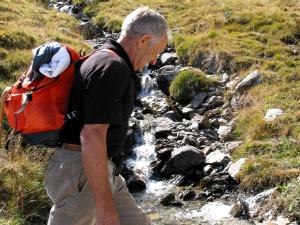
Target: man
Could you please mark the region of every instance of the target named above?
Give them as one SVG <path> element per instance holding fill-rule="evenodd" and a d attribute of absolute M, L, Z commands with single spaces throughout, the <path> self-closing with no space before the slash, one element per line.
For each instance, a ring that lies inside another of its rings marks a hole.
<path fill-rule="evenodd" d="M 123 178 L 115 172 L 117 168 L 112 161 L 122 155 L 122 148 L 128 128 L 128 120 L 133 110 L 134 94 L 134 71 L 142 71 L 147 63 L 155 64 L 158 54 L 162 52 L 167 45 L 169 34 L 168 24 L 163 16 L 147 7 L 141 7 L 130 13 L 125 19 L 123 23 L 120 37 L 117 42 L 111 40 L 101 48 L 109 50 L 98 51 L 81 64 L 79 71 L 75 79 L 70 101 L 70 112 L 76 112 L 75 118 L 67 122 L 62 132 L 63 147 L 57 148 L 53 157 L 49 163 L 46 180 L 46 189 L 49 196 L 54 203 L 49 216 L 48 225 L 146 225 L 150 224 L 144 212 L 137 206 L 135 201 L 129 193 Z"/>

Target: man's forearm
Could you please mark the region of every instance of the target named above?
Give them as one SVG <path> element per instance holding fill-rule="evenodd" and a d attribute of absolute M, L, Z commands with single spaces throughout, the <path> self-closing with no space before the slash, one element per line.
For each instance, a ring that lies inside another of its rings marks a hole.
<path fill-rule="evenodd" d="M 107 149 L 106 142 L 106 135 L 101 137 L 94 137 L 93 133 L 84 133 L 81 135 L 82 153 L 82 158 L 84 167 L 88 182 L 92 192 L 95 199 L 96 206 L 100 207 L 100 205 L 106 205 L 110 203 L 112 204 L 112 195 L 109 182 L 108 175 Z"/>

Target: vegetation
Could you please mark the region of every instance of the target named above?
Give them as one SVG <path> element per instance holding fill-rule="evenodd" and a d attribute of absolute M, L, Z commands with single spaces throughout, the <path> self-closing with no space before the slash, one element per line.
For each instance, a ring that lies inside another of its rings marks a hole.
<path fill-rule="evenodd" d="M 250 104 L 248 108 L 237 110 L 238 120 L 234 129 L 235 139 L 242 140 L 243 144 L 233 153 L 233 158 L 245 157 L 249 158 L 239 177 L 243 190 L 260 190 L 277 185 L 281 188 L 273 203 L 277 203 L 283 213 L 296 212 L 293 218 L 299 218 L 299 185 L 295 180 L 288 186 L 288 182 L 299 175 L 300 161 L 300 52 L 300 6 L 298 0 L 254 0 L 250 1 L 238 0 L 182 0 L 178 1 L 140 0 L 136 1 L 124 0 L 89 1 L 83 0 L 72 0 L 100 26 L 108 31 L 116 32 L 120 30 L 122 20 L 130 11 L 142 5 L 147 5 L 165 15 L 170 24 L 173 35 L 172 44 L 175 48 L 182 64 L 196 67 L 206 70 L 203 60 L 209 57 L 215 59 L 216 73 L 226 72 L 231 75 L 244 77 L 257 68 L 263 75 L 263 83 L 249 90 L 243 96 Z M 19 76 L 29 64 L 31 59 L 31 48 L 48 41 L 59 41 L 70 45 L 77 49 L 90 49 L 76 32 L 77 21 L 67 15 L 48 10 L 45 6 L 46 0 L 20 0 L 17 4 L 9 0 L 1 0 L 0 5 L 0 90 Z M 0 184 L 1 190 L 0 203 L 4 208 L 1 215 L 0 224 L 34 224 L 37 218 L 43 221 L 43 211 L 49 208 L 48 201 L 42 188 L 42 179 L 48 155 L 43 150 L 29 149 L 21 151 L 19 143 L 10 147 L 15 151 L 0 150 Z M 178 77 L 172 87 L 171 94 L 179 101 L 185 101 L 186 97 L 176 97 L 186 93 L 186 84 L 192 80 L 196 91 L 200 90 L 205 82 L 203 76 L 188 70 Z M 262 119 L 269 108 L 282 108 L 285 114 L 274 121 L 268 123 Z"/>
<path fill-rule="evenodd" d="M 210 85 L 213 83 L 211 79 L 205 77 L 205 75 L 199 70 L 185 70 L 180 72 L 179 72 L 176 77 L 172 82 L 170 86 L 170 93 L 173 98 L 177 101 L 181 103 L 185 103 L 193 97 L 199 92 L 204 90 Z"/>
<path fill-rule="evenodd" d="M 0 89 L 1 93 L 5 86 L 9 85 L 18 78 L 30 64 L 32 56 L 31 49 L 39 45 L 49 41 L 58 41 L 69 45 L 78 50 L 83 49 L 90 50 L 90 47 L 84 42 L 82 37 L 75 32 L 78 21 L 67 15 L 57 13 L 51 10 L 46 9 L 46 0 L 28 0 L 18 1 L 17 5 L 15 1 L 5 0 L 1 0 L 0 5 Z M 1 139 L 0 156 L 0 203 L 1 207 L 0 224 L 14 225 L 33 224 L 46 224 L 46 222 L 50 207 L 50 201 L 47 196 L 43 186 L 45 169 L 49 157 L 52 152 L 48 149 L 43 149 L 29 148 L 23 145 L 18 141 L 9 145 L 9 149 L 5 150 L 4 145 L 8 135 L 8 127 L 5 125 L 6 131 L 2 141 Z"/>

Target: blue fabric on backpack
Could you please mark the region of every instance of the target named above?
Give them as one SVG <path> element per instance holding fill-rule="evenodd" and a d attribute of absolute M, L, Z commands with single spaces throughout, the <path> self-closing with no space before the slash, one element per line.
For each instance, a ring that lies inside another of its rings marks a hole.
<path fill-rule="evenodd" d="M 59 51 L 61 47 L 62 47 L 60 43 L 55 42 L 51 42 L 38 47 L 37 48 L 33 50 L 34 57 L 32 63 L 32 73 L 29 80 L 31 81 L 36 78 L 40 75 L 39 70 L 40 66 L 45 63 L 49 63 L 54 55 Z"/>

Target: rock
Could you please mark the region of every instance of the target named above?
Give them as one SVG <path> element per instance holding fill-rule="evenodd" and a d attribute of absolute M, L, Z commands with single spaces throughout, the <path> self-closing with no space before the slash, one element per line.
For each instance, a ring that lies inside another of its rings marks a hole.
<path fill-rule="evenodd" d="M 245 163 L 247 159 L 246 158 L 242 158 L 240 159 L 236 162 L 231 164 L 228 170 L 228 172 L 232 178 L 234 178 L 237 182 L 237 176 L 240 171 L 240 170 Z"/>
<path fill-rule="evenodd" d="M 196 147 L 198 147 L 198 143 L 196 138 L 192 136 L 188 135 L 185 135 L 185 136 L 182 141 L 181 144 L 184 145 L 190 145 Z"/>
<path fill-rule="evenodd" d="M 155 77 L 159 90 L 160 90 L 167 95 L 169 95 L 169 87 L 172 81 L 173 81 L 181 67 L 171 65 L 167 65 L 162 67 L 156 71 L 158 75 Z"/>
<path fill-rule="evenodd" d="M 197 129 L 203 129 L 210 128 L 211 126 L 210 122 L 209 121 L 208 117 L 199 115 L 197 114 L 196 114 L 192 117 L 191 122 L 193 123 L 197 123 L 198 125 Z"/>
<path fill-rule="evenodd" d="M 221 173 L 215 173 L 205 177 L 201 180 L 200 184 L 203 188 L 203 190 L 208 190 L 213 193 L 218 195 L 223 194 L 227 192 L 233 190 L 231 189 L 235 188 L 237 183 L 233 179 L 228 173 L 224 172 L 219 172 Z"/>
<path fill-rule="evenodd" d="M 163 116 L 168 118 L 172 120 L 173 121 L 180 121 L 181 119 L 180 115 L 177 115 L 179 114 L 173 111 L 169 111 L 167 112 L 163 115 Z"/>
<path fill-rule="evenodd" d="M 222 83 L 226 83 L 229 79 L 229 75 L 227 73 L 223 73 L 225 74 L 222 74 L 221 81 Z"/>
<path fill-rule="evenodd" d="M 198 94 L 192 99 L 191 104 L 191 108 L 196 109 L 200 107 L 208 95 L 206 94 L 208 93 L 202 92 Z"/>
<path fill-rule="evenodd" d="M 209 97 L 207 101 L 206 99 L 205 106 L 206 104 L 209 109 L 210 109 L 218 107 L 223 105 L 224 103 L 223 98 L 220 96 L 211 96 L 210 99 Z"/>
<path fill-rule="evenodd" d="M 86 22 L 81 22 L 79 26 L 78 27 L 79 33 L 86 39 L 91 39 L 95 38 L 100 35 L 102 34 L 102 30 L 92 22 L 90 21 Z"/>
<path fill-rule="evenodd" d="M 220 126 L 217 132 L 220 138 L 226 141 L 227 140 L 229 140 L 231 136 L 231 134 L 233 127 L 228 125 L 226 126 Z"/>
<path fill-rule="evenodd" d="M 249 207 L 248 203 L 242 200 L 240 200 L 235 203 L 234 204 L 231 209 L 230 211 L 230 215 L 231 215 L 236 218 L 244 219 L 248 219 L 250 218 L 249 211 Z"/>
<path fill-rule="evenodd" d="M 239 77 L 235 77 L 232 81 L 228 82 L 225 86 L 227 89 L 231 89 L 231 90 L 235 88 L 238 83 L 240 82 L 241 78 Z"/>
<path fill-rule="evenodd" d="M 144 191 L 146 188 L 146 184 L 144 180 L 138 175 L 136 174 L 134 174 L 130 176 L 129 177 L 126 182 L 130 193 L 135 193 Z"/>
<path fill-rule="evenodd" d="M 168 53 L 163 53 L 160 58 L 161 63 L 164 65 L 166 65 L 175 64 L 175 60 L 176 61 L 178 57 L 176 53 L 170 53 L 166 52 Z"/>
<path fill-rule="evenodd" d="M 298 176 L 297 180 L 300 185 L 300 176 Z"/>
<path fill-rule="evenodd" d="M 163 114 L 167 112 L 170 108 L 166 99 L 164 95 L 161 91 L 159 91 L 155 94 L 157 95 L 149 95 L 141 98 L 140 100 L 143 106 L 149 109 L 155 114 Z"/>
<path fill-rule="evenodd" d="M 189 115 L 189 114 L 193 115 L 195 111 L 194 109 L 188 107 L 184 107 L 182 110 L 182 113 L 185 115 Z"/>
<path fill-rule="evenodd" d="M 171 134 L 172 130 L 174 127 L 173 121 L 168 118 L 163 117 L 160 117 L 156 118 L 153 124 L 153 125 L 155 128 L 154 136 L 158 139 L 163 138 L 167 138 L 168 135 Z"/>
<path fill-rule="evenodd" d="M 278 108 L 273 108 L 275 109 L 269 109 L 266 114 L 264 118 L 265 121 L 272 121 L 276 119 L 278 117 L 284 114 L 283 112 L 284 111 Z"/>
<path fill-rule="evenodd" d="M 73 6 L 69 5 L 66 5 L 62 7 L 58 10 L 61 12 L 69 14 L 73 11 L 72 10 Z"/>
<path fill-rule="evenodd" d="M 172 156 L 171 157 L 161 171 L 161 174 L 165 176 L 169 176 L 176 173 L 183 173 L 188 169 L 194 166 L 203 166 L 204 160 L 204 154 L 198 149 L 192 146 L 185 146 L 176 149 L 172 152 Z"/>
<path fill-rule="evenodd" d="M 173 149 L 171 148 L 165 148 L 161 149 L 156 152 L 157 156 L 157 158 L 164 161 L 168 160 L 171 156 Z"/>
<path fill-rule="evenodd" d="M 192 184 L 192 182 L 184 176 L 183 175 L 177 174 L 178 175 L 173 176 L 175 175 L 171 176 L 170 182 L 176 186 L 186 186 Z"/>
<path fill-rule="evenodd" d="M 213 171 L 213 167 L 210 165 L 206 165 L 203 170 L 204 170 L 204 175 L 207 176 Z"/>
<path fill-rule="evenodd" d="M 191 190 L 187 190 L 189 191 L 185 191 L 179 194 L 179 197 L 184 201 L 188 201 L 193 200 L 196 196 L 196 195 L 195 191 Z"/>
<path fill-rule="evenodd" d="M 230 158 L 229 155 L 225 154 L 218 150 L 211 152 L 210 154 L 206 156 L 205 161 L 206 164 L 215 165 L 226 165 L 230 162 Z"/>
<path fill-rule="evenodd" d="M 128 129 L 127 136 L 126 134 L 126 139 L 123 147 L 125 155 L 127 156 L 126 159 L 131 153 L 133 148 L 136 143 L 135 141 L 135 137 L 134 130 L 132 129 Z"/>
<path fill-rule="evenodd" d="M 261 83 L 262 81 L 262 75 L 256 70 L 244 78 L 240 83 L 238 83 L 235 89 L 238 91 L 244 91 L 252 87 Z"/>
<path fill-rule="evenodd" d="M 228 142 L 226 148 L 227 153 L 231 154 L 232 153 L 244 142 L 241 141 L 231 141 L 233 142 Z"/>
<path fill-rule="evenodd" d="M 160 201 L 161 204 L 165 206 L 167 206 L 171 204 L 171 202 L 174 202 L 175 200 L 175 193 L 171 192 L 173 193 L 168 193 L 167 195 L 163 196 L 161 200 Z"/>

